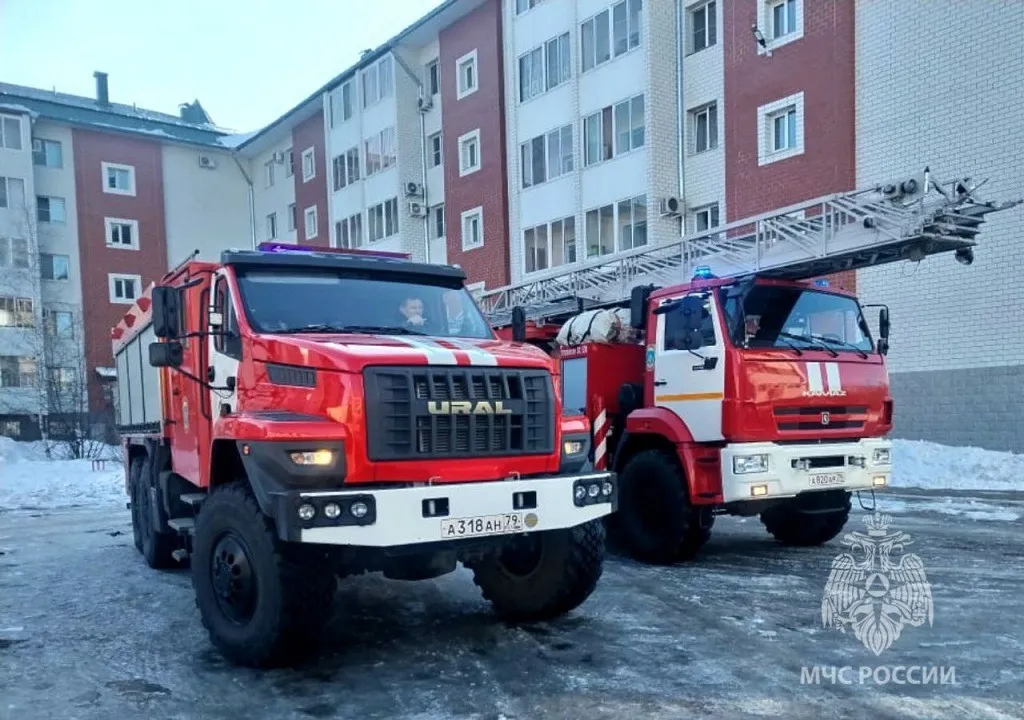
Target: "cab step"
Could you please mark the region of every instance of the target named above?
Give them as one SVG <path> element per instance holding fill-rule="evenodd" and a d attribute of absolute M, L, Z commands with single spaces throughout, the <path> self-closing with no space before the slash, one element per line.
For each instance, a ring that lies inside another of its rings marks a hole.
<path fill-rule="evenodd" d="M 180 495 L 180 501 L 193 507 L 198 507 L 206 499 L 207 495 L 206 493 L 189 493 Z"/>
<path fill-rule="evenodd" d="M 168 527 L 182 535 L 191 535 L 194 529 L 195 522 L 194 518 L 173 518 L 168 520 Z"/>

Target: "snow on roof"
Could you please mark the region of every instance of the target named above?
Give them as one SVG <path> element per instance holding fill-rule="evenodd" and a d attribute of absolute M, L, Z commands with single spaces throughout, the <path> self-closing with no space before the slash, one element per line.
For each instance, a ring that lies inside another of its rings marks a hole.
<path fill-rule="evenodd" d="M 101 377 L 106 378 L 112 379 L 116 379 L 116 369 L 109 367 L 96 367 L 96 374 Z"/>
<path fill-rule="evenodd" d="M 223 146 L 230 149 L 234 149 L 237 148 L 252 138 L 260 132 L 260 129 L 246 133 L 229 134 L 218 138 L 218 142 Z"/>

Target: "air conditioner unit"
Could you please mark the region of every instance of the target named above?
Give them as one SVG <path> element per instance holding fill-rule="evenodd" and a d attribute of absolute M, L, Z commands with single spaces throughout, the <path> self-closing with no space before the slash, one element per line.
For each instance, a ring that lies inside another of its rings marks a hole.
<path fill-rule="evenodd" d="M 427 207 L 422 203 L 413 201 L 408 203 L 408 211 L 411 216 L 419 218 L 425 218 L 427 215 Z"/>
<path fill-rule="evenodd" d="M 198 157 L 198 163 L 201 168 L 210 169 L 216 168 L 216 161 L 214 157 L 210 155 L 200 154 Z"/>
<path fill-rule="evenodd" d="M 431 109 L 433 105 L 433 100 L 432 96 L 420 96 L 417 101 L 418 110 L 421 112 L 425 112 Z"/>
<path fill-rule="evenodd" d="M 423 187 L 421 184 L 414 182 L 407 182 L 405 185 L 405 195 L 408 197 L 421 197 L 423 194 Z"/>
<path fill-rule="evenodd" d="M 671 216 L 675 217 L 681 215 L 683 211 L 683 203 L 678 197 L 666 197 L 659 200 L 659 214 L 662 216 Z"/>

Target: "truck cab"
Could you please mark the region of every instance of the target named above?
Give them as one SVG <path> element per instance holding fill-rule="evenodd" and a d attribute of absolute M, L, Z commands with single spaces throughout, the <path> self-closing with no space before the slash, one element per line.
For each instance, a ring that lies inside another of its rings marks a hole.
<path fill-rule="evenodd" d="M 602 571 L 605 517 L 617 503 L 614 473 L 592 469 L 589 427 L 583 419 L 563 416 L 555 362 L 537 347 L 497 340 L 465 287 L 463 271 L 387 255 L 276 247 L 223 252 L 219 263 L 188 262 L 151 287 L 113 332 L 126 460 L 126 488 L 131 498 L 137 546 L 154 568 L 190 561 L 200 610 L 214 644 L 233 661 L 255 665 L 273 662 L 298 638 L 311 638 L 325 619 L 335 577 L 375 570 L 406 581 L 436 577 L 465 564 L 500 616 L 513 620 L 537 620 L 569 612 L 590 596 Z"/>

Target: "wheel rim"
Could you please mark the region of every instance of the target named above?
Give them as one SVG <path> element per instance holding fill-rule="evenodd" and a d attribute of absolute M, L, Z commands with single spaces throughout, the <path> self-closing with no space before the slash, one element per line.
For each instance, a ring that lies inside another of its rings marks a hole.
<path fill-rule="evenodd" d="M 499 564 L 504 572 L 511 577 L 520 578 L 529 577 L 539 566 L 543 557 L 543 543 L 539 535 L 534 533 L 517 539 L 504 549 L 499 557 Z"/>
<path fill-rule="evenodd" d="M 218 606 L 225 617 L 235 623 L 242 624 L 251 619 L 255 611 L 257 592 L 257 581 L 246 545 L 242 539 L 232 532 L 228 532 L 220 537 L 214 547 L 210 571 L 210 579 Z"/>

